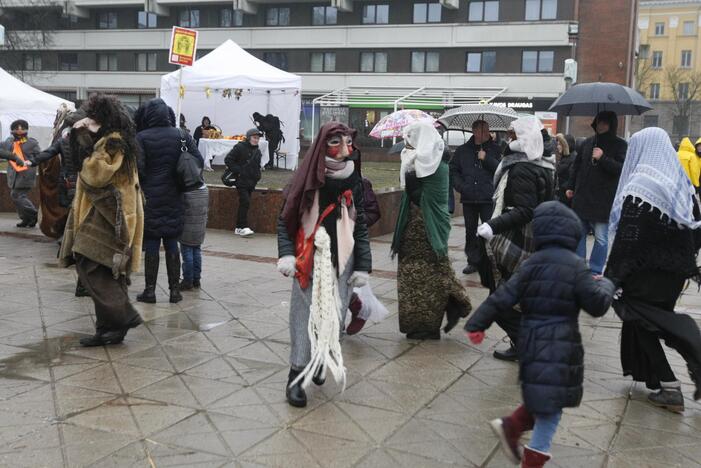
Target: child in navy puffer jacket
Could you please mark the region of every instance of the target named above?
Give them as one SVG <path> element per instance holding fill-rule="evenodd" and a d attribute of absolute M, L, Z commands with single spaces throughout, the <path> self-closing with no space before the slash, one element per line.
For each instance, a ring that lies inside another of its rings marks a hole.
<path fill-rule="evenodd" d="M 473 344 L 481 344 L 486 330 L 500 313 L 520 304 L 522 319 L 518 342 L 521 387 L 524 403 L 510 416 L 492 421 L 492 427 L 500 439 L 502 447 L 509 458 L 516 463 L 521 459 L 523 467 L 542 467 L 551 457 L 549 450 L 562 414 L 562 408 L 579 406 L 583 391 L 583 349 L 578 324 L 578 316 L 581 308 L 594 317 L 603 316 L 611 305 L 615 286 L 607 279 L 595 279 L 584 261 L 574 253 L 582 233 L 581 222 L 574 212 L 559 202 L 549 201 L 536 207 L 533 223 L 536 252 L 522 264 L 515 274 L 483 303 L 468 321 L 465 328 Z M 534 429 L 530 444 L 524 448 L 522 457 L 519 439 L 523 432 Z"/>

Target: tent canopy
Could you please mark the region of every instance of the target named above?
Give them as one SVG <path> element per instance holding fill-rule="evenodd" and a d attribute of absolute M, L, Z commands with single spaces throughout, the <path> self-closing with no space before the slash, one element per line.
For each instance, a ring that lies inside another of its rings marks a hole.
<path fill-rule="evenodd" d="M 280 119 L 285 138 L 279 150 L 288 154 L 284 166 L 289 169 L 296 168 L 299 149 L 299 132 L 301 105 L 301 77 L 278 69 L 254 57 L 231 40 L 227 41 L 189 67 L 179 70 L 163 76 L 161 80 L 161 97 L 172 109 L 177 109 L 178 99 L 182 91 L 181 113 L 185 116 L 189 128 L 197 127 L 204 116 L 210 117 L 212 123 L 222 129 L 225 135 L 245 134 L 253 125 L 252 113 L 257 112 L 263 115 L 272 114 Z"/>
<path fill-rule="evenodd" d="M 18 119 L 26 120 L 30 125 L 30 131 L 34 136 L 35 132 L 31 128 L 37 128 L 52 129 L 58 108 L 63 104 L 71 109 L 75 109 L 74 103 L 36 89 L 16 78 L 0 68 L 0 132 L 3 138 L 9 136 L 11 123 Z"/>
<path fill-rule="evenodd" d="M 250 88 L 281 89 L 301 89 L 301 77 L 276 68 L 269 64 L 251 55 L 231 40 L 227 40 L 217 48 L 197 61 L 190 67 L 184 67 L 182 79 L 187 90 L 199 90 L 221 88 L 237 88 L 246 89 Z M 178 88 L 179 78 L 179 70 L 162 77 L 161 89 Z"/>

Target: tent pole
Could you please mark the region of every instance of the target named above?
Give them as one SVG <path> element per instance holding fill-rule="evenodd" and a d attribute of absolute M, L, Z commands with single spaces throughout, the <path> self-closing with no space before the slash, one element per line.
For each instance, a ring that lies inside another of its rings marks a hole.
<path fill-rule="evenodd" d="M 182 84 L 183 66 L 181 65 L 179 69 L 178 76 L 178 98 L 177 102 L 176 123 L 176 127 L 179 128 L 180 126 L 180 117 L 182 110 L 182 94 L 181 92 L 182 88 Z"/>

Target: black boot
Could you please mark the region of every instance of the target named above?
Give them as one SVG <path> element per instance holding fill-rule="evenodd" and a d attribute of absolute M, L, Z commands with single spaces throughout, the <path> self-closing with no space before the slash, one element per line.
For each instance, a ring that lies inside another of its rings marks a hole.
<path fill-rule="evenodd" d="M 145 255 L 144 265 L 145 283 L 145 288 L 142 294 L 137 296 L 137 301 L 145 303 L 156 303 L 155 289 L 157 281 L 160 260 L 159 253 L 147 253 Z"/>
<path fill-rule="evenodd" d="M 648 395 L 647 400 L 653 405 L 675 413 L 684 413 L 684 399 L 681 390 L 681 383 L 677 381 L 678 382 L 662 382 L 661 385 L 662 386 L 661 390 L 656 393 L 652 393 Z"/>
<path fill-rule="evenodd" d="M 38 216 L 35 215 L 34 217 L 27 222 L 27 227 L 30 228 L 34 228 L 36 225 L 38 221 Z"/>
<path fill-rule="evenodd" d="M 83 286 L 79 278 L 76 285 L 75 296 L 76 297 L 89 297 L 90 295 L 89 291 Z"/>
<path fill-rule="evenodd" d="M 513 362 L 518 362 L 518 353 L 514 344 L 512 342 L 510 346 L 507 350 L 495 350 L 493 354 L 494 358 L 499 360 Z"/>
<path fill-rule="evenodd" d="M 96 332 L 96 334 L 90 337 L 80 339 L 80 344 L 85 347 L 92 347 L 108 345 L 113 345 L 122 343 L 126 334 L 126 330 L 112 330 L 114 331 L 102 332 Z"/>
<path fill-rule="evenodd" d="M 290 387 L 290 385 L 297 377 L 301 372 L 290 368 L 288 379 L 288 383 L 286 389 L 286 397 L 289 404 L 294 407 L 303 408 L 307 406 L 307 397 L 305 392 L 301 385 L 301 381 Z"/>
<path fill-rule="evenodd" d="M 166 253 L 166 263 L 168 278 L 170 293 L 170 303 L 177 303 L 182 300 L 182 296 L 180 292 L 180 273 L 181 267 L 180 254 L 177 250 L 174 252 Z"/>
<path fill-rule="evenodd" d="M 322 365 L 314 375 L 312 379 L 315 385 L 320 386 L 324 385 L 326 378 L 324 371 L 325 371 L 324 367 Z"/>
<path fill-rule="evenodd" d="M 460 318 L 468 316 L 468 311 L 465 306 L 462 304 L 451 295 L 446 306 L 446 312 L 447 322 L 443 330 L 445 333 L 449 333 L 459 322 Z"/>

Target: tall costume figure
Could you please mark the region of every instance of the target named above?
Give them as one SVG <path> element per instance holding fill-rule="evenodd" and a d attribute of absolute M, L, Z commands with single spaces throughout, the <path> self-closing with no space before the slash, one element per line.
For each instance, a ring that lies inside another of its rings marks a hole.
<path fill-rule="evenodd" d="M 359 159 L 353 145 L 354 131 L 339 123 L 330 123 L 323 126 L 286 191 L 286 200 L 278 224 L 279 271 L 286 276 L 294 276 L 290 307 L 291 367 L 286 394 L 290 406 L 304 407 L 308 403 L 304 388 L 312 381 L 318 385 L 323 385 L 327 368 L 337 381 L 345 379 L 339 340 L 354 287 L 366 285 L 372 265 L 371 253 L 364 209 L 364 198 Z"/>
<path fill-rule="evenodd" d="M 126 111 L 116 98 L 97 94 L 85 103 L 86 118 L 76 123 L 71 133 L 71 149 L 77 159 L 79 174 L 73 205 L 69 215 L 59 256 L 60 264 L 65 267 L 74 262 L 81 282 L 89 292 L 95 305 L 96 323 L 96 335 L 80 340 L 82 346 L 97 346 L 121 343 L 129 329 L 142 324 L 142 319 L 129 301 L 127 283 L 129 273 L 138 271 L 140 265 L 144 220 L 143 203 L 137 170 L 138 147 L 133 124 Z"/>
<path fill-rule="evenodd" d="M 268 143 L 269 159 L 265 167 L 267 169 L 273 167 L 275 162 L 275 153 L 285 141 L 284 135 L 281 129 L 281 122 L 277 116 L 270 114 L 264 116 L 256 111 L 253 115 L 253 119 L 256 126 L 263 133 Z"/>
<path fill-rule="evenodd" d="M 698 236 L 701 223 L 694 195 L 695 189 L 683 169 L 666 132 L 659 128 L 647 128 L 635 134 L 631 139 L 612 209 L 609 224 L 613 245 L 606 273 L 622 291 L 620 299 L 614 302 L 614 309 L 623 321 L 621 340 L 621 362 L 624 375 L 631 375 L 635 381 L 644 382 L 648 388 L 661 391 L 648 395 L 648 402 L 675 412 L 683 412 L 684 406 L 681 385 L 669 364 L 659 340 L 678 351 L 686 362 L 692 380 L 696 387 L 694 399 L 701 400 L 701 335 L 695 321 L 688 315 L 674 312 L 674 308 L 687 279 L 699 275 L 696 258 L 699 247 Z"/>
<path fill-rule="evenodd" d="M 399 255 L 398 279 L 399 315 L 400 331 L 412 339 L 440 339 L 440 330 L 443 319 L 447 313 L 448 322 L 445 328 L 446 333 L 456 325 L 459 319 L 468 315 L 471 309 L 470 301 L 463 287 L 457 280 L 448 257 L 448 239 L 450 231 L 450 216 L 448 210 L 449 170 L 447 162 L 443 160 L 444 142 L 434 127 L 430 124 L 416 123 L 405 128 L 404 133 L 405 148 L 402 152 L 401 183 L 405 188 L 401 203 L 392 245 L 392 252 Z"/>

